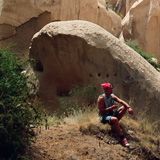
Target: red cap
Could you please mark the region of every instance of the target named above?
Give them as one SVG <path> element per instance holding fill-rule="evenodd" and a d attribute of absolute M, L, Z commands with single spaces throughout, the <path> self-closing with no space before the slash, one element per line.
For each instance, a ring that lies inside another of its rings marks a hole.
<path fill-rule="evenodd" d="M 113 86 L 109 83 L 105 83 L 100 85 L 102 86 L 104 90 L 107 88 Z"/>

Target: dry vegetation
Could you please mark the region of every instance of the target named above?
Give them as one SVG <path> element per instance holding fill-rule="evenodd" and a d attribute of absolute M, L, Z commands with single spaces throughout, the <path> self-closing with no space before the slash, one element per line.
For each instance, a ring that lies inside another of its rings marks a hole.
<path fill-rule="evenodd" d="M 28 159 L 37 159 L 67 160 L 76 159 L 74 160 L 94 159 L 92 160 L 103 159 L 132 159 L 139 160 L 144 159 L 153 160 L 160 159 L 160 137 L 158 127 L 158 122 L 153 124 L 149 123 L 146 119 L 142 119 L 134 120 L 126 114 L 126 116 L 121 120 L 120 124 L 122 129 L 130 144 L 130 148 L 126 148 L 120 145 L 119 140 L 117 136 L 109 124 L 104 125 L 100 123 L 97 117 L 97 109 L 88 110 L 87 108 L 85 112 L 80 111 L 76 111 L 71 115 L 67 117 L 60 119 L 55 116 L 48 117 L 47 126 L 49 127 L 43 127 L 47 125 L 45 123 L 42 127 L 37 130 L 38 134 L 37 138 L 34 144 L 33 143 L 28 151 L 30 158 Z"/>

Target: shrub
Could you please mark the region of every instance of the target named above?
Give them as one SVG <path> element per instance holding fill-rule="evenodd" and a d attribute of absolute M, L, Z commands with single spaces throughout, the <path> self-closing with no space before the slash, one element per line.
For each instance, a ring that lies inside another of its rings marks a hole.
<path fill-rule="evenodd" d="M 151 62 L 151 58 L 156 58 L 152 55 L 149 55 L 149 54 L 141 50 L 138 46 L 138 42 L 135 40 L 128 40 L 126 43 L 126 44 L 138 53 L 146 60 L 156 69 L 158 70 L 159 67 L 158 64 L 152 61 Z"/>
<path fill-rule="evenodd" d="M 111 5 L 109 4 L 107 0 L 106 1 L 106 8 L 108 9 L 109 8 L 113 10 L 115 10 L 115 8 Z"/>
<path fill-rule="evenodd" d="M 87 108 L 83 106 L 86 105 L 91 107 L 96 101 L 97 99 L 97 95 L 96 88 L 92 85 L 90 84 L 86 86 L 73 85 L 70 90 L 68 94 L 69 95 L 64 95 L 64 96 L 60 98 L 60 109 L 67 117 L 69 114 L 73 114 L 76 111 L 83 109 L 84 110 Z M 57 112 L 60 113 L 60 112 L 61 111 Z"/>
<path fill-rule="evenodd" d="M 82 98 L 86 98 L 90 101 L 91 101 L 97 97 L 97 93 L 94 86 L 90 84 L 86 86 L 84 86 L 82 87 L 77 85 L 73 85 L 70 91 L 69 92 L 70 97 L 71 96 L 78 95 L 82 97 Z"/>
<path fill-rule="evenodd" d="M 25 63 L 20 63 L 20 61 L 16 56 L 16 54 L 10 52 L 8 48 L 1 50 L 0 51 L 0 91 L 1 89 L 0 98 L 0 150 L 1 150 L 0 154 L 0 158 L 11 159 L 19 159 L 20 156 L 24 148 L 30 144 L 30 143 L 33 139 L 35 135 L 33 129 L 29 126 L 32 124 L 37 124 L 37 123 L 40 118 L 40 113 L 34 107 L 32 102 L 29 102 L 29 90 L 27 87 L 26 81 L 27 79 L 25 75 L 21 73 Z"/>

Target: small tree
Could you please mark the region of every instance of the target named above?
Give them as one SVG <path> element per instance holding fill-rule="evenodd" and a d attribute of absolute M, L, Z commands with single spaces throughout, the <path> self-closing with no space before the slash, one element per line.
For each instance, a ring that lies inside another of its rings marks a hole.
<path fill-rule="evenodd" d="M 0 151 L 0 158 L 11 159 L 18 159 L 23 150 L 33 139 L 35 135 L 33 131 L 33 129 L 31 129 L 30 125 L 35 123 L 39 120 L 40 116 L 40 115 L 37 111 L 33 106 L 28 97 L 29 90 L 27 87 L 26 81 L 27 79 L 25 75 L 21 73 L 24 66 L 24 63 L 20 63 L 20 61 L 16 56 L 14 53 L 9 53 L 9 49 L 2 49 L 4 50 L 0 50 Z"/>

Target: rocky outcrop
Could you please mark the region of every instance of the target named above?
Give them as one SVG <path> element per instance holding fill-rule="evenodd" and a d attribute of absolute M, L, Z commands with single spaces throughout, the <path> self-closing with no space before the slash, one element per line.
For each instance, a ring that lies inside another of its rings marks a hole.
<path fill-rule="evenodd" d="M 159 61 L 160 63 L 160 1 L 158 0 L 138 0 L 140 1 L 136 1 L 122 22 L 123 28 L 123 36 L 126 41 L 130 39 L 135 40 L 137 40 L 141 49 L 155 56 Z"/>
<path fill-rule="evenodd" d="M 106 9 L 105 4 L 105 0 L 46 0 L 35 1 L 33 0 L 0 0 L 0 48 L 1 48 L 11 43 L 16 43 L 15 50 L 20 53 L 24 53 L 27 56 L 28 49 L 30 41 L 33 35 L 41 29 L 45 25 L 49 23 L 54 21 L 75 20 L 86 20 L 97 24 L 101 26 L 110 32 L 117 37 L 119 36 L 122 28 L 121 25 L 121 18 L 117 15 L 110 9 Z"/>
<path fill-rule="evenodd" d="M 47 25 L 34 35 L 30 48 L 29 55 L 32 60 L 32 66 L 39 80 L 40 84 L 39 92 L 49 110 L 53 110 L 58 107 L 58 101 L 61 96 L 68 93 L 72 84 L 93 84 L 96 88 L 97 92 L 103 92 L 101 89 L 100 84 L 106 82 L 110 82 L 115 86 L 114 91 L 116 95 L 131 103 L 135 111 L 141 111 L 146 112 L 146 107 L 150 117 L 155 118 L 160 116 L 160 102 L 159 98 L 160 92 L 160 74 L 146 61 L 142 57 L 127 46 L 104 29 L 96 24 L 85 21 L 62 21 L 60 22 L 54 22 Z"/>

